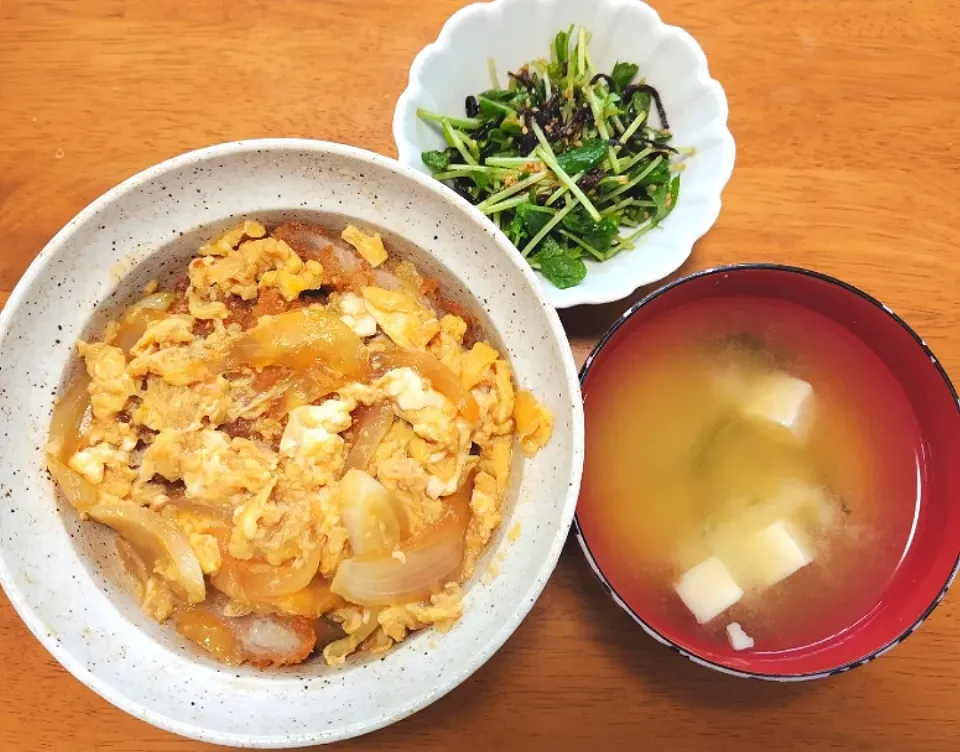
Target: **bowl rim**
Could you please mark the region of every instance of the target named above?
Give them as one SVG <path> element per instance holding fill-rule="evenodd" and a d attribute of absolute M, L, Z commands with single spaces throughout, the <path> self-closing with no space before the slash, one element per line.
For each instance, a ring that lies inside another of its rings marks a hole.
<path fill-rule="evenodd" d="M 547 301 L 533 273 L 514 246 L 504 237 L 492 236 L 492 242 L 500 246 L 506 259 L 519 269 L 546 317 L 548 326 L 558 344 L 571 401 L 571 451 L 573 458 L 562 514 L 545 559 L 519 595 L 517 609 L 471 653 L 462 666 L 439 681 L 435 689 L 387 713 L 371 714 L 370 720 L 337 730 L 265 736 L 208 730 L 205 726 L 171 718 L 161 711 L 127 697 L 120 688 L 99 677 L 49 633 L 25 597 L 5 563 L 0 556 L 0 585 L 20 618 L 43 647 L 78 680 L 120 710 L 163 730 L 196 740 L 239 747 L 276 748 L 300 747 L 349 739 L 378 730 L 410 716 L 445 696 L 477 671 L 503 646 L 535 604 L 556 566 L 572 525 L 581 481 L 585 438 L 583 406 L 575 361 L 556 309 Z M 7 334 L 15 317 L 21 312 L 29 285 L 58 256 L 75 231 L 103 209 L 137 189 L 143 183 L 183 167 L 238 154 L 279 152 L 311 152 L 344 157 L 388 170 L 403 178 L 418 183 L 477 225 L 481 213 L 445 185 L 396 160 L 362 148 L 323 140 L 300 138 L 262 138 L 224 142 L 181 153 L 135 173 L 93 200 L 60 229 L 45 245 L 21 276 L 0 314 L 0 341 Z M 517 574 L 526 578 L 526 571 Z"/>
<path fill-rule="evenodd" d="M 873 661 L 888 652 L 901 643 L 921 626 L 943 599 L 960 571 L 960 551 L 943 585 L 928 607 L 908 626 L 892 640 L 858 658 L 823 671 L 796 673 L 765 673 L 736 669 L 719 662 L 706 659 L 682 647 L 650 624 L 625 601 L 603 572 L 590 547 L 576 513 L 573 525 L 574 534 L 591 569 L 608 595 L 650 636 L 658 642 L 697 664 L 736 677 L 784 683 L 820 679 L 847 672 Z M 839 287 L 857 296 L 880 309 L 904 329 L 922 349 L 938 372 L 952 398 L 954 406 L 960 416 L 960 401 L 957 391 L 941 363 L 920 335 L 901 317 L 888 306 L 870 294 L 851 284 L 827 274 L 797 266 L 776 263 L 749 262 L 717 266 L 685 275 L 659 287 L 636 302 L 609 327 L 586 359 L 580 371 L 581 389 L 599 353 L 621 328 L 640 308 L 673 289 L 696 279 L 714 275 L 758 270 L 773 271 L 810 277 Z"/>
<path fill-rule="evenodd" d="M 737 153 L 736 142 L 729 126 L 729 102 L 723 85 L 711 75 L 706 54 L 700 44 L 692 34 L 682 27 L 664 22 L 657 10 L 643 0 L 603 0 L 595 10 L 605 5 L 614 4 L 650 18 L 652 26 L 679 38 L 694 51 L 703 67 L 696 77 L 702 86 L 718 93 L 723 108 L 717 119 L 717 132 L 720 137 L 719 149 L 725 156 L 722 166 L 717 171 L 716 192 L 702 218 L 696 236 L 689 239 L 689 246 L 669 271 L 646 281 L 635 282 L 630 278 L 619 286 L 609 286 L 598 292 L 586 292 L 581 285 L 557 292 L 565 293 L 564 300 L 553 302 L 554 288 L 548 287 L 549 303 L 557 308 L 570 308 L 583 305 L 600 305 L 624 299 L 643 286 L 660 282 L 681 268 L 692 256 L 696 243 L 714 227 L 722 211 L 723 193 L 733 175 Z M 418 144 L 404 125 L 404 119 L 409 111 L 415 108 L 414 96 L 426 88 L 421 84 L 422 72 L 433 56 L 447 46 L 447 38 L 458 25 L 471 23 L 477 15 L 497 13 L 518 0 L 491 0 L 487 2 L 474 2 L 459 9 L 446 20 L 435 38 L 421 49 L 415 56 L 408 72 L 406 85 L 396 102 L 392 119 L 391 130 L 400 163 L 421 172 L 415 165 L 419 162 Z M 492 232 L 507 237 L 489 218 L 484 217 Z M 413 148 L 413 155 L 409 154 L 408 146 Z M 553 0 L 542 0 L 545 4 Z"/>

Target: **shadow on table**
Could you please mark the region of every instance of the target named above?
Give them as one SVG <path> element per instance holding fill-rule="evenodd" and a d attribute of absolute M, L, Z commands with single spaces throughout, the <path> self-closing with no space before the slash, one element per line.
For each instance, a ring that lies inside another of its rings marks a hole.
<path fill-rule="evenodd" d="M 579 306 L 559 311 L 560 317 L 568 337 L 573 341 L 587 341 L 594 342 L 625 312 L 634 304 L 661 286 L 699 269 L 701 266 L 691 257 L 675 272 L 662 281 L 641 287 L 626 298 L 606 304 Z"/>
<path fill-rule="evenodd" d="M 653 692 L 665 694 L 686 705 L 731 710 L 747 710 L 787 705 L 802 694 L 810 691 L 817 684 L 807 682 L 774 684 L 760 680 L 750 680 L 729 676 L 695 664 L 646 635 L 630 616 L 620 609 L 604 591 L 586 562 L 572 534 L 565 547 L 561 562 L 566 586 L 575 590 L 590 618 L 585 620 L 596 633 L 592 636 L 617 654 L 619 664 L 634 673 Z"/>

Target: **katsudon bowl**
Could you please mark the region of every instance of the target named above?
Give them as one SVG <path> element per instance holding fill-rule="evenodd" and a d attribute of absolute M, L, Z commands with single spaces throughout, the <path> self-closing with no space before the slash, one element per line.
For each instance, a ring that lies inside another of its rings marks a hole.
<path fill-rule="evenodd" d="M 0 413 L 6 426 L 0 462 L 0 584 L 35 637 L 78 679 L 124 711 L 168 731 L 213 743 L 252 747 L 277 748 L 331 742 L 375 730 L 423 708 L 465 680 L 504 643 L 533 605 L 555 565 L 572 520 L 580 482 L 584 436 L 582 409 L 575 365 L 558 318 L 520 255 L 478 212 L 444 186 L 385 157 L 346 146 L 307 140 L 259 140 L 224 144 L 185 154 L 150 168 L 120 184 L 87 207 L 49 242 L 23 277 L 0 316 Z M 340 229 L 349 223 L 381 232 L 389 251 L 410 259 L 478 320 L 485 337 L 508 356 L 518 382 L 535 393 L 555 415 L 553 437 L 536 458 L 516 463 L 503 509 L 503 521 L 465 589 L 463 616 L 446 635 L 421 630 L 381 657 L 357 657 L 334 669 L 315 659 L 287 669 L 232 668 L 217 663 L 167 626 L 144 616 L 118 562 L 112 530 L 82 521 L 56 490 L 45 469 L 43 451 L 54 403 L 81 367 L 74 351 L 77 338 L 99 336 L 106 322 L 137 297 L 150 279 L 169 280 L 202 244 L 244 217 L 270 224 L 293 219 Z M 483 576 L 495 559 L 498 577 Z"/>

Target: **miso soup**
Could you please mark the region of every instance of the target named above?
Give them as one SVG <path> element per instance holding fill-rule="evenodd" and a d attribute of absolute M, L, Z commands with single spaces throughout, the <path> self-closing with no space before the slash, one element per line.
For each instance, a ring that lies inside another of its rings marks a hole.
<path fill-rule="evenodd" d="M 592 372 L 585 395 L 587 448 L 585 472 L 578 517 L 594 554 L 621 597 L 657 629 L 729 649 L 727 627 L 736 622 L 754 643 L 748 650 L 770 653 L 804 648 L 831 637 L 869 614 L 907 549 L 920 502 L 920 432 L 916 419 L 892 374 L 867 347 L 843 327 L 803 307 L 773 299 L 725 297 L 694 301 L 655 316 L 604 354 L 617 365 Z"/>

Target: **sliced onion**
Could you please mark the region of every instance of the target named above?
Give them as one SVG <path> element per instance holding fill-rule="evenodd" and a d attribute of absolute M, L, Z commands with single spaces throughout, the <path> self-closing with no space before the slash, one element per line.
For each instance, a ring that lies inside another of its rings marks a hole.
<path fill-rule="evenodd" d="M 355 440 L 345 462 L 345 470 L 353 469 L 366 470 L 373 458 L 376 450 L 395 422 L 395 415 L 392 405 L 387 401 L 379 401 L 366 409 L 357 421 Z"/>
<path fill-rule="evenodd" d="M 171 587 L 191 603 L 201 603 L 205 597 L 205 584 L 200 564 L 185 536 L 174 523 L 145 508 L 129 503 L 102 504 L 91 507 L 88 512 L 91 518 L 116 530 L 135 550 L 151 570 L 156 570 L 158 566 L 167 575 Z"/>
<path fill-rule="evenodd" d="M 351 602 L 368 607 L 388 606 L 421 601 L 438 591 L 451 579 L 458 576 L 462 563 L 464 548 L 464 534 L 469 518 L 469 501 L 473 482 L 468 482 L 445 500 L 449 505 L 447 512 L 436 524 L 401 542 L 394 550 L 371 554 L 357 555 L 341 563 L 331 584 L 331 590 Z"/>
<path fill-rule="evenodd" d="M 148 295 L 131 305 L 128 310 L 139 309 L 150 309 L 162 311 L 168 310 L 176 299 L 175 293 L 168 291 L 160 291 Z"/>
<path fill-rule="evenodd" d="M 139 599 L 143 600 L 147 582 L 150 576 L 150 572 L 143 560 L 132 546 L 122 536 L 117 536 L 115 545 L 120 563 L 123 570 L 132 580 L 137 590 Z"/>
<path fill-rule="evenodd" d="M 288 413 L 298 407 L 314 403 L 322 397 L 335 391 L 346 383 L 344 378 L 314 369 L 299 373 L 295 372 L 289 379 L 287 388 L 284 394 L 284 411 Z"/>
<path fill-rule="evenodd" d="M 82 514 L 89 513 L 90 509 L 98 504 L 98 496 L 96 488 L 84 477 L 67 466 L 54 454 L 48 453 L 46 457 L 48 470 L 61 491 L 73 507 Z"/>
<path fill-rule="evenodd" d="M 227 536 L 232 528 L 232 510 L 221 505 L 209 505 L 196 501 L 175 500 L 163 505 L 164 514 L 167 514 L 167 509 L 176 518 L 181 512 L 201 519 L 217 532 Z"/>
<path fill-rule="evenodd" d="M 119 326 L 113 341 L 113 345 L 128 353 L 144 334 L 150 325 L 166 317 L 166 311 L 173 302 L 173 293 L 156 293 L 129 307 L 119 320 Z M 169 296 L 169 300 L 165 297 L 161 299 L 157 296 Z"/>
<path fill-rule="evenodd" d="M 66 464 L 77 450 L 80 442 L 80 427 L 90 402 L 88 387 L 91 379 L 85 371 L 72 385 L 57 403 L 52 414 L 49 442 L 51 451 L 46 452 L 47 466 L 54 480 L 71 505 L 81 513 L 87 513 L 91 507 L 98 503 L 98 496 L 95 486 Z"/>
<path fill-rule="evenodd" d="M 50 443 L 59 448 L 61 458 L 65 463 L 76 452 L 80 441 L 80 427 L 90 402 L 89 387 L 91 379 L 85 371 L 70 387 L 54 408 L 51 420 Z"/>
<path fill-rule="evenodd" d="M 461 565 L 463 550 L 463 535 L 452 526 L 445 534 L 436 538 L 431 545 L 404 547 L 402 554 L 405 560 L 398 558 L 391 552 L 353 557 L 341 563 L 331 585 L 331 590 L 351 602 L 366 606 L 386 606 L 421 601 L 440 589 Z"/>
<path fill-rule="evenodd" d="M 340 485 L 340 508 L 353 552 L 359 555 L 388 551 L 398 544 L 403 534 L 401 522 L 405 517 L 389 490 L 365 471 L 353 468 L 344 475 Z"/>
<path fill-rule="evenodd" d="M 162 311 L 146 308 L 131 309 L 121 318 L 117 332 L 112 343 L 115 346 L 128 353 L 144 334 L 151 323 L 161 320 L 166 314 Z"/>
<path fill-rule="evenodd" d="M 253 328 L 245 332 L 232 347 L 226 358 L 227 367 L 248 366 L 259 368 L 271 365 L 280 365 L 303 371 L 322 365 L 348 378 L 354 379 L 362 377 L 367 370 L 361 339 L 336 315 L 317 308 L 301 308 L 263 319 Z"/>
<path fill-rule="evenodd" d="M 292 561 L 276 566 L 260 561 L 244 561 L 233 558 L 226 552 L 225 539 L 221 539 L 222 559 L 221 568 L 209 578 L 213 586 L 233 599 L 251 605 L 266 603 L 296 593 L 309 585 L 318 571 L 322 552 L 319 544 L 313 546 L 307 557 L 299 562 Z"/>
<path fill-rule="evenodd" d="M 408 367 L 414 369 L 420 376 L 429 380 L 434 388 L 453 402 L 466 420 L 474 424 L 479 421 L 479 407 L 473 396 L 462 384 L 453 372 L 430 353 L 396 349 L 375 354 L 372 365 L 375 371 L 384 372 L 397 368 Z"/>

